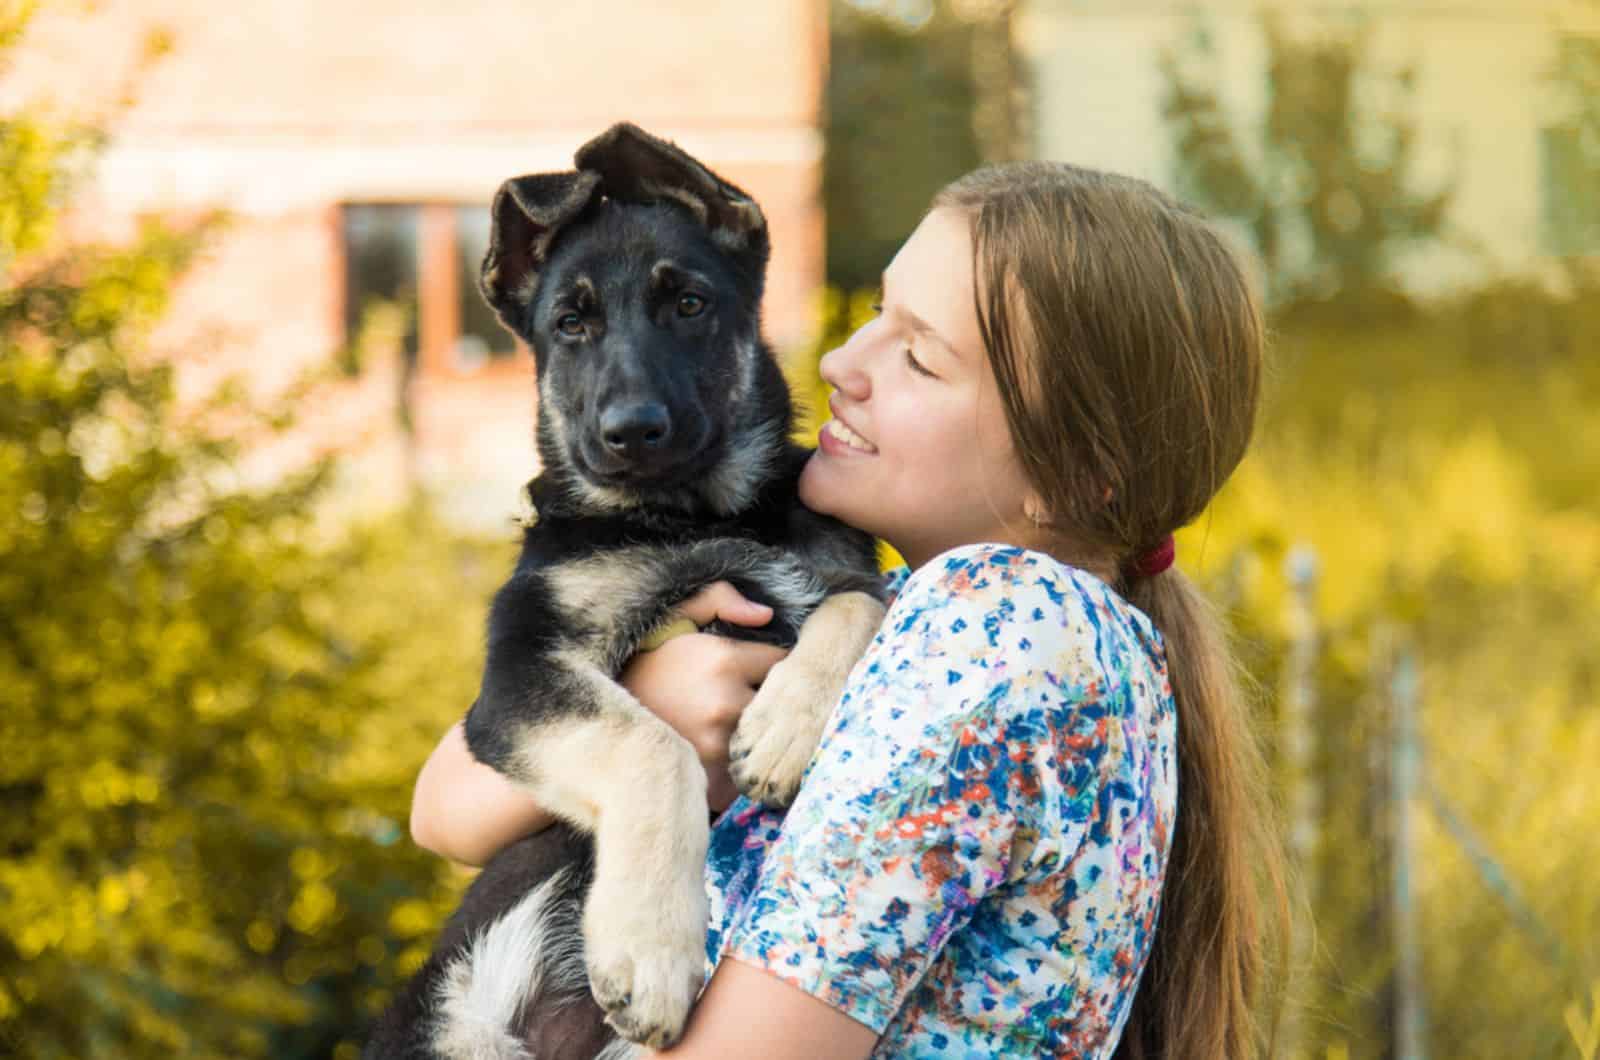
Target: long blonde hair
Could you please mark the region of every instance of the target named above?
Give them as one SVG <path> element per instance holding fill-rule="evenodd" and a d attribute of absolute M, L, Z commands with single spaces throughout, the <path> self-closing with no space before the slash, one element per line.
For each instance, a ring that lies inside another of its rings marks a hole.
<path fill-rule="evenodd" d="M 1288 922 L 1285 861 L 1262 753 L 1219 620 L 1194 584 L 1176 566 L 1150 577 L 1127 574 L 1131 560 L 1198 516 L 1243 456 L 1254 430 L 1265 332 L 1258 298 L 1238 257 L 1204 218 L 1143 181 L 1059 163 L 1023 162 L 981 169 L 942 190 L 932 207 L 958 210 L 971 217 L 979 322 L 1017 453 L 1046 514 L 1052 553 L 1106 575 L 1162 632 L 1178 717 L 1179 804 L 1155 937 L 1116 1055 L 1121 1060 L 1149 1058 L 1239 1058 L 1271 1051 L 1277 1008 L 1271 975 L 1283 968 Z"/>

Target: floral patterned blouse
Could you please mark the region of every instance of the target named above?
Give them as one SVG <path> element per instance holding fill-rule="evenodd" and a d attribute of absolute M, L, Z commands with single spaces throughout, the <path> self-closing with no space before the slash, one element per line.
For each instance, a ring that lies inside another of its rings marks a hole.
<path fill-rule="evenodd" d="M 880 1033 L 875 1057 L 1110 1056 L 1119 1040 L 1154 934 L 1177 800 L 1176 719 L 1161 637 L 1146 617 L 1097 578 L 1037 552 L 986 543 L 954 549 L 890 583 L 899 590 L 876 639 L 854 669 L 795 802 L 786 816 L 740 799 L 715 824 L 706 873 L 712 910 L 707 959 L 729 955 L 802 989 Z"/>

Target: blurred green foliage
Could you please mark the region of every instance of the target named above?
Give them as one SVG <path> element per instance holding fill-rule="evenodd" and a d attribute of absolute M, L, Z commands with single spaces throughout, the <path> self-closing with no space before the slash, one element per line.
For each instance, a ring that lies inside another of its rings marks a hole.
<path fill-rule="evenodd" d="M 1314 547 L 1320 564 L 1318 698 L 1311 782 L 1319 793 L 1319 843 L 1305 872 L 1316 948 L 1296 992 L 1306 1007 L 1302 1042 L 1315 1057 L 1342 1043 L 1356 1057 L 1387 1055 L 1393 1030 L 1394 930 L 1388 900 L 1391 849 L 1383 778 L 1393 749 L 1384 701 L 1383 637 L 1396 631 L 1414 645 L 1423 664 L 1420 714 L 1426 782 L 1470 822 L 1522 897 L 1568 952 L 1558 961 L 1491 886 L 1424 803 L 1414 852 L 1430 1053 L 1440 1056 L 1570 1057 L 1562 1011 L 1600 977 L 1600 879 L 1594 872 L 1600 799 L 1593 777 L 1600 750 L 1595 644 L 1600 642 L 1600 502 L 1591 487 L 1600 471 L 1600 359 L 1512 342 L 1491 359 L 1466 353 L 1458 322 L 1444 313 L 1381 328 L 1286 319 L 1277 334 L 1278 372 L 1260 442 L 1206 516 L 1180 536 L 1180 560 L 1204 575 L 1233 618 L 1243 652 L 1270 705 L 1276 703 L 1288 644 L 1286 558 L 1294 544 Z M 1600 300 L 1547 302 L 1550 315 L 1582 314 L 1600 328 Z"/>
<path fill-rule="evenodd" d="M 63 245 L 56 236 L 59 211 L 71 200 L 74 166 L 95 138 L 21 113 L 0 117 L 0 747 L 0 1053 L 62 1058 L 354 1056 L 355 1037 L 398 978 L 416 966 L 459 886 L 448 866 L 403 841 L 410 785 L 424 753 L 473 695 L 484 603 L 511 559 L 510 547 L 457 541 L 418 512 L 401 512 L 375 526 L 331 529 L 317 516 L 327 470 L 319 466 L 259 488 L 241 485 L 233 468 L 243 447 L 283 427 L 226 387 L 194 407 L 176 406 L 171 369 L 147 355 L 145 340 L 174 283 L 209 233 L 148 224 L 128 246 Z"/>

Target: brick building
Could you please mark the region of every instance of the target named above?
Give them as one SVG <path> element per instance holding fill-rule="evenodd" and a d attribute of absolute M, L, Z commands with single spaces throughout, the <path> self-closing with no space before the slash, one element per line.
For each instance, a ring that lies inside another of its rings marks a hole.
<path fill-rule="evenodd" d="M 401 359 L 392 358 L 321 394 L 289 445 L 257 457 L 267 471 L 304 451 L 340 449 L 363 493 L 393 495 L 414 478 L 439 495 L 458 519 L 486 526 L 502 525 L 533 465 L 531 361 L 482 308 L 472 282 L 487 233 L 487 204 L 500 180 L 517 173 L 566 167 L 577 144 L 623 117 L 683 145 L 759 198 L 775 242 L 766 315 L 767 336 L 781 349 L 807 337 L 810 293 L 823 280 L 819 121 L 826 52 L 826 5 L 820 0 L 714 0 L 693 4 L 624 0 L 571 4 L 540 0 L 442 0 L 408 5 L 359 0 L 277 0 L 270 4 L 218 5 L 200 0 L 110 0 L 92 11 L 60 10 L 36 20 L 0 87 L 0 107 L 44 97 L 71 114 L 105 107 L 131 85 L 134 101 L 111 121 L 112 139 L 75 219 L 81 228 L 111 238 L 146 213 L 182 214 L 221 206 L 234 216 L 227 233 L 185 282 L 157 346 L 180 362 L 183 389 L 196 393 L 221 376 L 241 372 L 265 394 L 347 346 L 368 297 L 398 298 L 417 310 L 404 344 L 411 382 L 402 388 Z M 151 32 L 167 43 L 164 56 L 140 69 L 139 57 Z M 400 428 L 402 389 L 413 426 L 409 435 Z"/>

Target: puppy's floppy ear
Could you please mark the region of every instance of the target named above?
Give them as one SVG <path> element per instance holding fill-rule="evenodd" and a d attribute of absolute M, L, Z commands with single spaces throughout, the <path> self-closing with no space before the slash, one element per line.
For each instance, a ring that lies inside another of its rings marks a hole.
<path fill-rule="evenodd" d="M 490 245 L 480 270 L 480 289 L 486 301 L 514 332 L 519 330 L 520 312 L 547 257 L 551 243 L 562 227 L 577 217 L 597 197 L 600 175 L 586 171 L 524 175 L 505 181 L 496 193 L 491 209 Z"/>
<path fill-rule="evenodd" d="M 629 123 L 618 123 L 579 149 L 574 160 L 580 171 L 592 171 L 602 176 L 604 193 L 622 201 L 640 202 L 675 201 L 687 207 L 720 245 L 737 253 L 754 255 L 758 269 L 766 263 L 770 245 L 765 216 L 750 195 L 715 174 L 672 143 L 657 138 Z"/>

